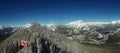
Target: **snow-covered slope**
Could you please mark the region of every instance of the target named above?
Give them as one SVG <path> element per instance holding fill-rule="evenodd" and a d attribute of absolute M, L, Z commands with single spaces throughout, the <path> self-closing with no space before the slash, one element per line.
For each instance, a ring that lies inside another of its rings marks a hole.
<path fill-rule="evenodd" d="M 78 28 L 84 30 L 89 30 L 89 27 L 85 24 L 87 23 L 84 23 L 80 20 L 76 21 L 74 21 L 67 24 L 65 24 L 69 27 Z"/>
<path fill-rule="evenodd" d="M 112 21 L 111 24 L 120 24 L 120 20 L 116 20 L 118 21 Z"/>
<path fill-rule="evenodd" d="M 74 21 L 67 24 L 65 25 L 74 27 L 78 28 L 87 27 L 87 25 L 80 20 L 76 21 Z"/>
<path fill-rule="evenodd" d="M 88 27 L 88 25 L 96 26 L 100 26 L 105 24 L 109 24 L 111 22 L 83 22 L 80 20 L 76 21 L 74 21 L 67 24 L 65 25 L 67 25 L 78 28 L 84 27 Z"/>
<path fill-rule="evenodd" d="M 120 20 L 118 20 L 110 22 L 84 22 L 80 20 L 76 20 L 78 21 L 69 22 L 71 23 L 65 24 L 69 27 L 80 28 L 86 27 L 89 28 L 89 26 L 95 26 L 104 27 L 108 25 L 110 25 L 114 26 L 114 24 L 118 24 L 116 25 L 120 24 Z"/>
<path fill-rule="evenodd" d="M 56 24 L 51 23 L 46 25 L 48 29 L 52 29 L 50 30 L 54 31 L 58 28 L 56 28 Z"/>
<path fill-rule="evenodd" d="M 23 27 L 26 28 L 28 28 L 33 25 L 29 23 L 29 24 L 24 25 Z"/>
<path fill-rule="evenodd" d="M 120 24 L 120 20 L 113 20 L 115 21 L 107 22 L 84 22 L 88 25 L 99 25 L 110 24 Z"/>
<path fill-rule="evenodd" d="M 109 24 L 111 22 L 86 22 L 87 26 L 88 25 L 100 26 L 105 24 Z"/>
<path fill-rule="evenodd" d="M 0 28 L 0 32 L 10 33 L 13 32 L 18 31 L 16 30 L 20 29 L 20 26 L 11 26 L 5 25 L 1 25 Z"/>
<path fill-rule="evenodd" d="M 0 30 L 7 28 L 10 28 L 12 26 L 5 25 L 1 25 L 0 28 Z"/>

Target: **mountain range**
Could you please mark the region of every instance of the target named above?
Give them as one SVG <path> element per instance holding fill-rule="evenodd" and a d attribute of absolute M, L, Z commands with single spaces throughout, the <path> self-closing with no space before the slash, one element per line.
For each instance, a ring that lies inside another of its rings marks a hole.
<path fill-rule="evenodd" d="M 21 26 L 14 27 L 8 26 L 0 26 L 0 53 L 20 53 L 18 52 L 25 53 L 97 53 L 119 53 L 120 36 L 120 21 L 104 22 L 84 22 L 80 20 L 76 21 L 74 21 L 67 24 L 60 25 L 58 24 L 51 24 L 53 23 L 47 24 L 41 25 L 41 24 L 34 22 L 32 22 L 28 24 Z M 25 48 L 18 49 L 18 39 L 21 39 L 29 41 L 30 47 L 28 48 L 23 47 Z M 98 51 L 100 52 L 97 52 Z"/>

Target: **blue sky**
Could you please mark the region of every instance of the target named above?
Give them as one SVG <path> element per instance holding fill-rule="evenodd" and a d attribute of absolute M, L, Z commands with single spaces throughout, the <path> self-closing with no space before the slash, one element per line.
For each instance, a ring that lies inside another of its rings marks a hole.
<path fill-rule="evenodd" d="M 119 20 L 120 18 L 120 1 L 118 0 L 16 0 L 18 1 L 14 0 L 0 0 L 0 25 L 20 25 L 28 23 L 32 21 L 36 21 L 43 24 L 52 23 L 50 22 L 55 23 L 57 23 L 62 24 L 70 22 L 76 20 L 83 20 L 84 22 L 99 21 L 106 21 Z"/>

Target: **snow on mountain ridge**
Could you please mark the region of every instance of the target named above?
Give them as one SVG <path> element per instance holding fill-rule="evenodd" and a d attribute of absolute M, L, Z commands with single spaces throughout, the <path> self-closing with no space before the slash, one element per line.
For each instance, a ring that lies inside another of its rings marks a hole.
<path fill-rule="evenodd" d="M 115 21 L 115 20 L 110 23 L 115 24 L 120 24 L 120 20 Z"/>
<path fill-rule="evenodd" d="M 66 25 L 75 27 L 80 28 L 85 27 L 83 26 L 88 26 L 80 20 L 77 21 L 74 21 L 67 24 Z"/>
<path fill-rule="evenodd" d="M 0 30 L 7 28 L 14 28 L 14 26 L 2 25 L 0 26 Z"/>
<path fill-rule="evenodd" d="M 87 25 L 98 25 L 109 24 L 111 22 L 86 22 Z"/>
<path fill-rule="evenodd" d="M 78 21 L 73 21 L 67 24 L 65 24 L 66 26 L 79 28 L 86 27 L 88 27 L 88 25 L 99 26 L 103 26 L 105 23 L 105 25 L 110 24 L 120 24 L 120 20 L 116 20 L 109 22 L 84 22 L 81 20 L 76 20 Z M 55 30 L 56 28 L 56 24 L 51 23 L 46 25 L 44 24 L 41 26 L 47 26 L 48 28 L 52 28 L 52 30 Z M 28 28 L 33 25 L 30 23 L 22 26 L 16 26 L 19 27 L 23 27 Z M 11 27 L 16 27 L 14 26 L 7 26 L 9 25 L 3 26 L 1 24 L 0 29 L 4 28 L 8 27 L 6 28 Z"/>
<path fill-rule="evenodd" d="M 110 22 L 84 22 L 80 20 L 76 20 L 78 21 L 74 21 L 67 24 L 65 25 L 77 26 L 75 27 L 82 26 L 80 27 L 90 25 L 100 26 L 106 24 L 111 24 L 109 23 L 114 24 L 120 24 L 120 20 L 118 20 Z"/>
<path fill-rule="evenodd" d="M 80 20 L 76 21 L 74 21 L 67 24 L 65 24 L 69 27 L 78 28 L 81 30 L 89 30 L 89 27 L 85 24 L 87 23 L 84 23 Z"/>
<path fill-rule="evenodd" d="M 27 24 L 23 26 L 26 28 L 28 28 L 33 25 L 31 24 Z"/>
<path fill-rule="evenodd" d="M 65 25 L 68 25 L 79 24 L 83 23 L 83 21 L 79 20 L 78 21 L 74 21 L 67 24 Z"/>
<path fill-rule="evenodd" d="M 54 31 L 58 28 L 56 28 L 56 24 L 51 23 L 46 25 L 48 29 L 52 29 L 50 30 Z"/>

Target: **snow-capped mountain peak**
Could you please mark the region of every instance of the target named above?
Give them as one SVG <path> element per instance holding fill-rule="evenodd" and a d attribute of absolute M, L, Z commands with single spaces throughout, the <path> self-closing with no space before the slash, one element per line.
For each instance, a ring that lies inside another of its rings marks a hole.
<path fill-rule="evenodd" d="M 116 20 L 118 21 L 112 21 L 111 24 L 120 24 L 120 20 Z"/>
<path fill-rule="evenodd" d="M 12 26 L 4 25 L 0 25 L 0 30 L 7 28 L 15 28 Z"/>
<path fill-rule="evenodd" d="M 67 24 L 65 25 L 75 25 L 83 23 L 81 20 L 77 20 L 79 21 L 74 21 Z"/>
<path fill-rule="evenodd" d="M 54 31 L 56 30 L 56 24 L 51 23 L 46 25 L 48 29 L 50 29 Z"/>
<path fill-rule="evenodd" d="M 83 28 L 81 27 L 88 26 L 80 20 L 76 21 L 74 21 L 67 24 L 66 25 L 78 28 Z"/>
<path fill-rule="evenodd" d="M 26 28 L 28 28 L 33 25 L 31 24 L 27 24 L 23 26 Z"/>
<path fill-rule="evenodd" d="M 51 24 L 47 24 L 46 26 L 51 27 L 51 26 L 55 26 L 57 24 L 49 23 Z"/>
<path fill-rule="evenodd" d="M 87 26 L 88 25 L 100 26 L 104 24 L 109 24 L 111 22 L 86 22 Z"/>
<path fill-rule="evenodd" d="M 67 24 L 65 24 L 69 27 L 78 28 L 84 30 L 89 30 L 89 27 L 85 24 L 87 23 L 84 23 L 80 20 L 76 21 L 74 21 Z"/>

